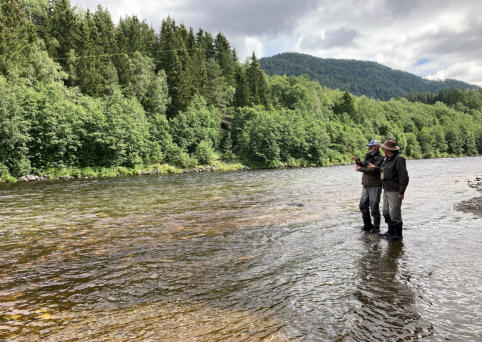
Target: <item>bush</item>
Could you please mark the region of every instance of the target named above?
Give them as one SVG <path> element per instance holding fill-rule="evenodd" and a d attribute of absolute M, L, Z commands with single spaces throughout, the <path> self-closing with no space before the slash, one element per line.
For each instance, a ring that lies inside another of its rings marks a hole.
<path fill-rule="evenodd" d="M 207 165 L 211 164 L 214 159 L 214 152 L 212 148 L 210 143 L 207 141 L 204 141 L 200 142 L 196 149 L 195 154 L 196 157 L 198 161 L 201 165 Z"/>
<path fill-rule="evenodd" d="M 17 159 L 14 163 L 11 168 L 11 172 L 12 176 L 17 177 L 23 176 L 29 174 L 31 170 L 31 166 L 29 160 L 25 158 L 22 159 L 18 160 Z"/>
<path fill-rule="evenodd" d="M 175 144 L 172 144 L 167 147 L 166 154 L 166 161 L 171 164 L 183 168 L 191 168 L 196 166 L 197 161 L 193 158 L 181 148 Z"/>
<path fill-rule="evenodd" d="M 218 146 L 220 141 L 221 134 L 220 136 L 221 115 L 218 110 L 213 107 L 207 107 L 207 106 L 203 98 L 199 96 L 195 96 L 192 102 L 185 112 L 179 113 L 170 123 L 172 137 L 174 142 L 186 151 L 190 153 L 194 152 L 201 141 L 208 141 L 214 146 Z"/>

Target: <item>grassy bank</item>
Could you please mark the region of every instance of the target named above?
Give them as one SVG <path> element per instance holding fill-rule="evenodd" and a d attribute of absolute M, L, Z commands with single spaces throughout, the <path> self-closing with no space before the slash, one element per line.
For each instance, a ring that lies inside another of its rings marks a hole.
<path fill-rule="evenodd" d="M 31 174 L 16 178 L 12 176 L 4 171 L 0 176 L 0 183 L 12 183 L 34 181 L 57 180 L 80 179 L 89 179 L 113 177 L 128 176 L 153 175 L 162 175 L 186 173 L 221 172 L 231 172 L 252 169 L 277 169 L 292 168 L 315 167 L 345 165 L 353 163 L 351 155 L 342 155 L 342 157 L 334 161 L 328 159 L 324 165 L 311 165 L 301 160 L 292 159 L 289 163 L 279 163 L 269 166 L 253 163 L 243 163 L 238 160 L 232 161 L 225 161 L 218 159 L 214 161 L 209 165 L 198 165 L 188 168 L 182 168 L 165 163 L 163 164 L 159 163 L 146 165 L 139 165 L 132 167 L 117 166 L 113 167 L 73 167 L 53 168 L 36 172 L 32 172 Z M 465 157 L 462 155 L 455 155 L 446 153 L 435 158 L 448 158 Z M 404 155 L 405 159 L 421 159 L 419 158 L 411 158 Z M 364 156 L 364 153 L 360 153 L 359 156 Z M 433 159 L 431 158 L 420 158 L 423 159 Z"/>
<path fill-rule="evenodd" d="M 139 165 L 132 167 L 125 167 L 121 166 L 111 167 L 90 167 L 80 168 L 74 167 L 54 168 L 45 170 L 21 177 L 16 178 L 7 173 L 0 175 L 0 183 L 11 183 L 31 181 L 38 181 L 64 179 L 87 179 L 113 177 L 125 176 L 148 175 L 161 175 L 185 173 L 210 172 L 218 171 L 222 172 L 244 170 L 246 166 L 237 161 L 231 162 L 219 161 L 215 161 L 210 165 L 201 165 L 191 168 L 185 169 L 167 164 L 161 164 Z"/>

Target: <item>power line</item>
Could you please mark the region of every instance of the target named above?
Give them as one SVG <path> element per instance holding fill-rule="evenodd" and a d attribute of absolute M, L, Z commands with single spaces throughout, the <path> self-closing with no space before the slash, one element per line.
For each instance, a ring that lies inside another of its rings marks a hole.
<path fill-rule="evenodd" d="M 84 58 L 105 57 L 109 57 L 127 55 L 132 55 L 138 52 L 142 54 L 157 53 L 175 52 L 178 51 L 193 51 L 200 50 L 198 51 L 204 50 L 204 52 L 213 52 L 214 54 L 215 50 L 213 49 L 193 48 L 191 49 L 184 48 L 180 49 L 173 49 L 161 50 L 141 51 L 127 52 L 111 54 L 106 54 L 84 55 L 76 56 L 74 57 L 80 58 Z M 71 57 L 57 57 L 55 58 L 51 57 L 52 60 L 66 60 L 70 58 Z M 230 56 L 230 54 L 226 53 L 221 53 L 222 55 L 226 55 Z"/>

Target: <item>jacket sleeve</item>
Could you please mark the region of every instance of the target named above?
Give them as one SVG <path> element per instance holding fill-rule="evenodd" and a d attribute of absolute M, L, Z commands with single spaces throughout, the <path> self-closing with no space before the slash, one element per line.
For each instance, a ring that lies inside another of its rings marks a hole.
<path fill-rule="evenodd" d="M 403 195 L 407 187 L 409 182 L 409 178 L 408 173 L 406 167 L 406 163 L 405 159 L 403 157 L 399 158 L 398 157 L 397 169 L 399 180 L 399 194 Z"/>
<path fill-rule="evenodd" d="M 362 162 L 361 159 L 359 163 L 358 161 L 357 164 L 363 168 L 365 168 L 367 165 L 367 161 L 368 155 L 365 155 L 364 159 Z M 362 169 L 360 171 L 364 172 L 362 170 Z"/>
<path fill-rule="evenodd" d="M 365 163 L 365 166 L 365 167 L 363 167 L 359 170 L 361 171 L 368 174 L 375 175 L 380 172 L 380 167 L 383 162 L 384 158 L 380 155 L 379 155 L 377 156 L 376 156 L 374 161 L 373 164 L 377 167 L 373 168 L 370 168 L 366 167 L 366 166 L 369 163 Z"/>

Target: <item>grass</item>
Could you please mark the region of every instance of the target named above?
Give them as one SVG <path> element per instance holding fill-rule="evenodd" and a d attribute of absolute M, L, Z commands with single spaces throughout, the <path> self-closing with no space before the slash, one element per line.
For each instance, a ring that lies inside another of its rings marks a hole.
<path fill-rule="evenodd" d="M 31 172 L 47 179 L 67 179 L 74 178 L 78 179 L 101 178 L 125 176 L 133 176 L 153 174 L 158 175 L 177 174 L 182 173 L 184 169 L 171 165 L 167 164 L 154 163 L 156 164 L 148 164 L 138 165 L 131 167 L 120 166 L 108 167 L 86 167 L 82 168 L 74 167 L 49 168 L 49 169 Z M 200 165 L 186 170 L 201 168 L 209 168 L 214 167 L 215 171 L 223 172 L 236 171 L 244 168 L 244 165 L 237 161 L 233 161 L 227 162 L 219 160 L 215 160 L 211 165 Z M 18 182 L 16 178 L 7 173 L 0 176 L 0 183 L 13 183 Z"/>

